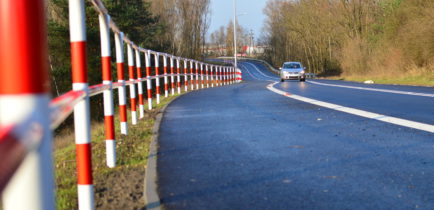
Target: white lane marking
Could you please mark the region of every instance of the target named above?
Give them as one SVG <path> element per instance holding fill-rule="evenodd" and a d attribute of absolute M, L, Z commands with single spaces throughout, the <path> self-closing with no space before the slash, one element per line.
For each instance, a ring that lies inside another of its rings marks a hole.
<path fill-rule="evenodd" d="M 257 80 L 261 80 L 261 79 L 255 76 L 249 71 L 247 67 L 242 65 L 243 69 L 244 67 L 245 69 L 251 77 L 252 77 Z"/>
<path fill-rule="evenodd" d="M 254 67 L 254 69 L 264 76 L 270 78 L 274 80 L 272 81 L 276 81 L 277 78 L 276 77 L 272 77 L 265 74 L 254 65 L 248 62 L 245 63 L 248 64 Z"/>
<path fill-rule="evenodd" d="M 275 82 L 268 85 L 267 88 L 272 91 L 278 94 L 294 99 L 308 103 L 328 108 L 334 110 L 343 112 L 359 116 L 384 122 L 406 127 L 434 133 L 434 125 L 403 119 L 375 113 L 357 109 L 334 104 L 321 101 L 292 94 L 278 89 L 274 87 L 279 82 Z"/>
<path fill-rule="evenodd" d="M 393 90 L 384 89 L 372 88 L 368 88 L 353 86 L 339 85 L 322 83 L 314 81 L 306 81 L 309 83 L 313 84 L 326 86 L 337 87 L 346 88 L 363 90 L 379 92 L 391 93 L 407 95 L 420 96 L 429 97 L 433 97 L 434 99 L 434 94 L 430 94 L 414 92 L 403 91 Z"/>

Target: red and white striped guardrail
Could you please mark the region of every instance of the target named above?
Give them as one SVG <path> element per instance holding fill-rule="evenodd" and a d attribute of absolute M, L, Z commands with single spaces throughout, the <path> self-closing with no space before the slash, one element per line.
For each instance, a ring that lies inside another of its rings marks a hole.
<path fill-rule="evenodd" d="M 114 116 L 114 101 L 113 90 L 118 88 L 119 109 L 121 134 L 128 135 L 126 84 L 129 86 L 132 124 L 137 124 L 136 98 L 138 93 L 139 119 L 144 117 L 144 99 L 143 82 L 146 83 L 149 110 L 153 109 L 153 83 L 155 83 L 156 102 L 160 104 L 160 80 L 164 77 L 166 97 L 169 90 L 167 76 L 171 77 L 170 90 L 173 96 L 176 88 L 180 94 L 184 84 L 184 91 L 188 91 L 188 84 L 191 83 L 191 90 L 198 90 L 200 83 L 202 88 L 222 85 L 223 77 L 222 70 L 233 71 L 233 67 L 226 67 L 202 63 L 194 60 L 179 57 L 142 48 L 124 36 L 111 18 L 101 0 L 89 0 L 99 15 L 101 45 L 102 83 L 89 86 L 88 81 L 86 46 L 85 0 L 69 0 L 69 18 L 73 89 L 66 93 L 50 101 L 48 84 L 46 26 L 43 0 L 1 0 L 0 5 L 2 12 L 0 16 L 0 24 L 5 30 L 0 30 L 0 124 L 0 191 L 3 195 L 4 210 L 15 209 L 55 209 L 52 157 L 52 131 L 74 111 L 74 118 L 77 168 L 77 180 L 79 209 L 94 209 L 94 199 L 91 157 L 91 134 L 89 97 L 103 94 L 106 143 L 106 158 L 108 167 L 116 167 L 116 146 Z M 110 36 L 111 31 L 114 35 L 117 81 L 113 84 Z M 124 42 L 127 46 L 128 69 L 129 81 L 125 81 L 124 58 Z M 159 75 L 159 58 L 163 56 L 164 75 Z M 170 58 L 170 76 L 167 72 L 167 58 Z M 146 76 L 142 76 L 142 61 L 144 61 Z M 184 65 L 181 71 L 181 61 Z M 155 76 L 151 76 L 154 69 Z M 21 201 L 26 197 L 26 202 Z"/>

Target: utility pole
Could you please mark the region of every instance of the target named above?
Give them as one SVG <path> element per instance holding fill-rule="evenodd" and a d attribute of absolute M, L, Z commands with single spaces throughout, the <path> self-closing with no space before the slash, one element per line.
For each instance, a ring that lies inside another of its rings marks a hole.
<path fill-rule="evenodd" d="M 253 53 L 254 43 L 254 34 L 252 29 L 251 29 L 249 34 L 250 42 L 249 48 L 248 52 L 251 57 Z"/>
<path fill-rule="evenodd" d="M 237 26 L 236 18 L 237 14 L 236 16 L 236 0 L 233 0 L 233 7 L 234 11 L 233 11 L 234 27 L 234 66 L 236 70 L 237 68 L 237 46 L 236 29 L 236 24 Z"/>

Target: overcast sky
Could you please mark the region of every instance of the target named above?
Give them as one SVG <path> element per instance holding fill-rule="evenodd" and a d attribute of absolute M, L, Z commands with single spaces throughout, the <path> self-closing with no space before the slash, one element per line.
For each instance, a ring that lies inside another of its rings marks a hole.
<path fill-rule="evenodd" d="M 262 11 L 266 4 L 267 0 L 237 0 L 237 14 L 247 13 L 248 14 L 238 16 L 238 23 L 248 30 L 253 30 L 254 36 L 256 40 L 260 35 L 263 24 L 265 17 Z M 211 14 L 211 23 L 209 28 L 208 33 L 209 34 L 216 30 L 221 26 L 226 26 L 233 17 L 233 0 L 211 0 L 211 6 L 210 4 Z"/>

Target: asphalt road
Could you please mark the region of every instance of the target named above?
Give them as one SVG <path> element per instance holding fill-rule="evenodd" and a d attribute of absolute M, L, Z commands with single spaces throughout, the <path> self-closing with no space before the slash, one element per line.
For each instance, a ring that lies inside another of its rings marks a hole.
<path fill-rule="evenodd" d="M 166 109 L 160 129 L 158 163 L 158 184 L 161 201 L 166 209 L 416 209 L 434 209 L 434 133 L 371 119 L 315 105 L 276 94 L 265 87 L 279 78 L 266 70 L 261 64 L 241 62 L 244 82 L 240 84 L 191 92 L 177 99 Z M 304 83 L 289 81 L 273 85 L 276 89 L 308 98 L 432 126 L 434 122 L 434 88 L 404 86 L 370 85 L 338 81 L 309 80 Z"/>

